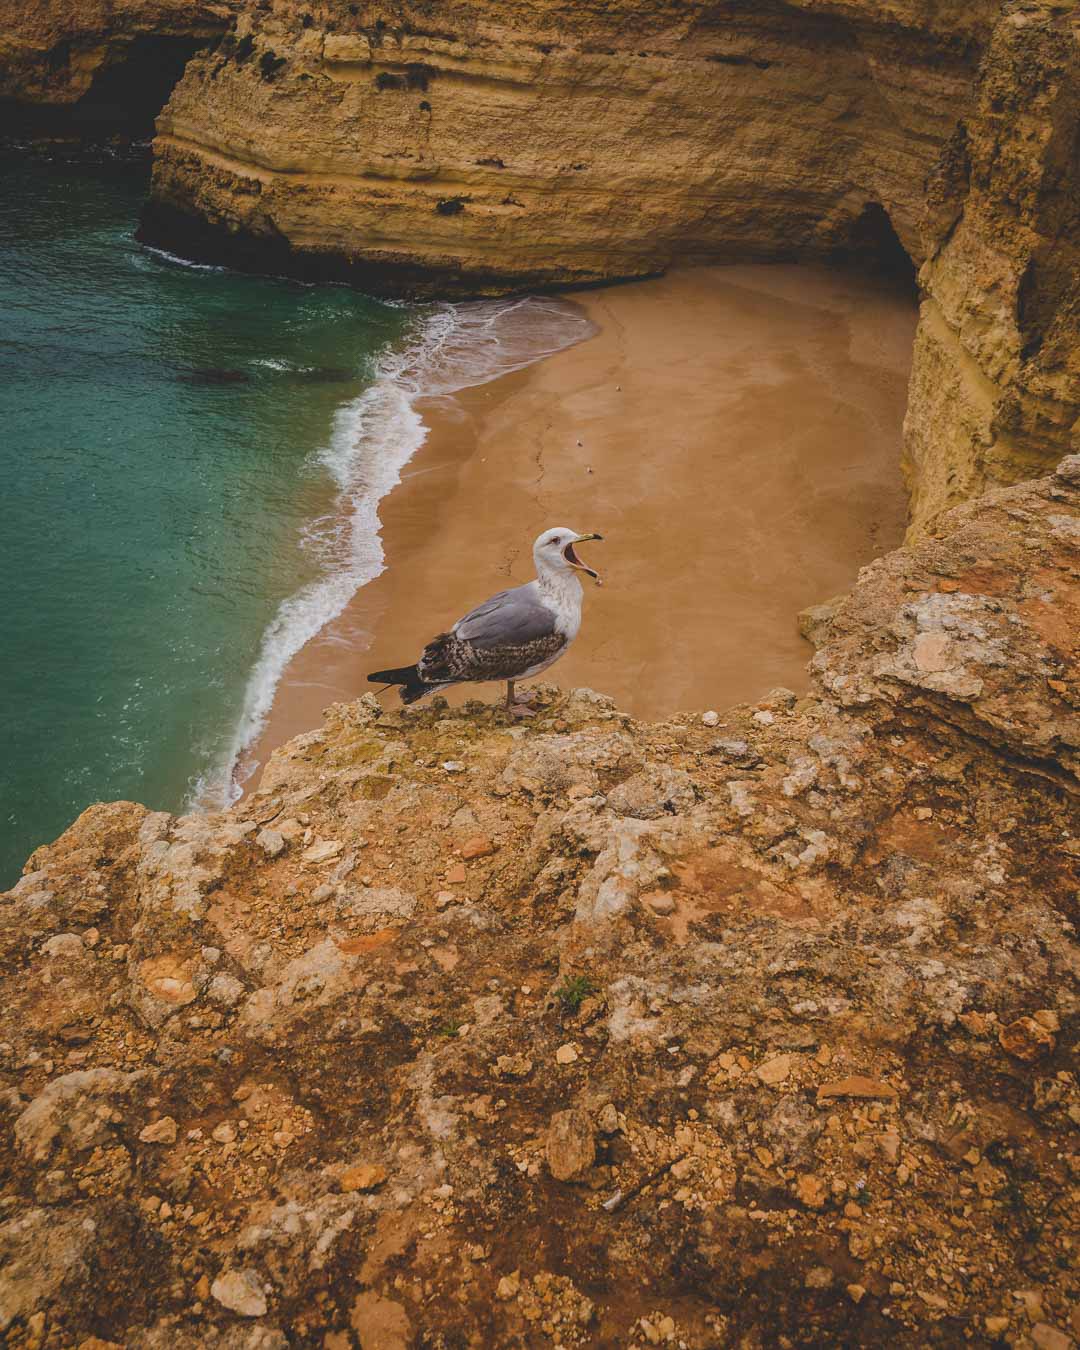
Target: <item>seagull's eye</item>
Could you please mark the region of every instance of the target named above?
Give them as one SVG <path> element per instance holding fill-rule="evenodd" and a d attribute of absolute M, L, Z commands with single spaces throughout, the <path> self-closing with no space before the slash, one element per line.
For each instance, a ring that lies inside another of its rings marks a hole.
<path fill-rule="evenodd" d="M 551 542 L 553 546 L 557 547 L 561 545 L 561 537 L 555 537 Z"/>

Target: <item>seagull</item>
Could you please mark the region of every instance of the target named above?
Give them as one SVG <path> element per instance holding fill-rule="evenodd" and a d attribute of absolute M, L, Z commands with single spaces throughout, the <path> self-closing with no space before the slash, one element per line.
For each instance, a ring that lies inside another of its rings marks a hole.
<path fill-rule="evenodd" d="M 582 534 L 563 526 L 545 530 L 532 545 L 537 578 L 527 584 L 497 593 L 427 644 L 417 664 L 368 674 L 369 682 L 398 686 L 402 702 L 412 704 L 430 693 L 464 682 L 503 680 L 507 682 L 506 708 L 512 716 L 532 716 L 532 710 L 515 704 L 514 682 L 539 675 L 562 656 L 579 633 L 583 590 L 576 572 L 585 572 L 600 586 L 600 576 L 577 556 L 574 545 L 603 538 L 597 533 Z"/>

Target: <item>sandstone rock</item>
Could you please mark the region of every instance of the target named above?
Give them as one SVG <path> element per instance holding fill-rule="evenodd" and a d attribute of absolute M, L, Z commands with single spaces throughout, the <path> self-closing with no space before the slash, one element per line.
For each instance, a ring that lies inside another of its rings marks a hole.
<path fill-rule="evenodd" d="M 1024 1016 L 999 1029 L 998 1039 L 1003 1049 L 1012 1056 L 1028 1062 L 1033 1061 L 1052 1051 L 1055 1045 L 1055 1038 L 1051 1030 L 1032 1017 Z"/>
<path fill-rule="evenodd" d="M 792 1056 L 784 1054 L 776 1056 L 760 1064 L 755 1071 L 756 1075 L 763 1084 L 774 1086 L 784 1082 L 789 1076 L 792 1066 Z"/>
<path fill-rule="evenodd" d="M 337 858 L 343 850 L 343 844 L 337 840 L 322 839 L 317 841 L 303 851 L 301 856 L 303 861 L 309 865 L 322 865 Z"/>
<path fill-rule="evenodd" d="M 0 1226 L 0 1332 L 7 1332 L 17 1320 L 27 1321 L 40 1307 L 59 1297 L 65 1288 L 74 1290 L 90 1277 L 94 1245 L 94 1226 L 85 1224 L 83 1215 L 64 1215 L 38 1208 L 33 1208 Z"/>
<path fill-rule="evenodd" d="M 256 837 L 256 843 L 269 857 L 276 858 L 287 849 L 287 841 L 281 832 L 270 828 L 263 828 Z"/>
<path fill-rule="evenodd" d="M 730 763 L 739 768 L 751 768 L 761 763 L 761 755 L 744 740 L 731 738 L 718 740 L 713 743 L 710 753 L 716 754 L 726 762 Z"/>
<path fill-rule="evenodd" d="M 817 1266 L 812 1268 L 807 1272 L 804 1282 L 805 1287 L 809 1289 L 824 1289 L 830 1287 L 834 1280 L 834 1272 L 827 1266 Z"/>
<path fill-rule="evenodd" d="M 413 1338 L 409 1318 L 402 1305 L 371 1292 L 365 1292 L 358 1295 L 353 1303 L 350 1315 L 350 1324 L 357 1337 L 361 1350 L 409 1350 Z"/>
<path fill-rule="evenodd" d="M 558 1064 L 565 1066 L 575 1063 L 580 1057 L 578 1048 L 572 1043 L 566 1043 L 557 1049 L 555 1057 Z"/>
<path fill-rule="evenodd" d="M 58 1150 L 75 1155 L 107 1143 L 113 1134 L 113 1113 L 116 1107 L 122 1107 L 148 1076 L 142 1071 L 128 1074 L 105 1068 L 69 1072 L 50 1081 L 17 1118 L 14 1125 L 14 1134 L 19 1150 L 32 1162 L 40 1164 Z"/>
<path fill-rule="evenodd" d="M 212 1297 L 225 1308 L 244 1317 L 260 1317 L 266 1314 L 268 1305 L 258 1273 L 249 1268 L 226 1270 L 215 1279 L 211 1286 Z"/>
<path fill-rule="evenodd" d="M 495 846 L 490 839 L 483 836 L 474 836 L 463 843 L 459 850 L 461 857 L 467 861 L 487 857 L 495 851 Z"/>
<path fill-rule="evenodd" d="M 668 916 L 676 910 L 676 904 L 674 898 L 667 892 L 659 891 L 644 895 L 643 900 L 653 913 L 662 916 Z"/>
<path fill-rule="evenodd" d="M 224 1007 L 234 1007 L 243 997 L 246 991 L 244 984 L 234 976 L 226 972 L 219 972 L 213 976 L 207 987 L 206 993 L 208 998 L 214 1002 Z"/>
<path fill-rule="evenodd" d="M 496 1288 L 496 1296 L 503 1301 L 508 1301 L 516 1298 L 520 1290 L 520 1273 L 516 1271 L 509 1275 L 501 1277 Z"/>
<path fill-rule="evenodd" d="M 685 771 L 665 767 L 636 775 L 618 785 L 607 796 L 607 806 L 618 814 L 644 820 L 656 819 L 666 814 L 677 814 L 691 808 L 696 799 L 691 779 Z"/>
<path fill-rule="evenodd" d="M 592 1122 L 585 1112 L 573 1109 L 558 1112 L 552 1117 L 547 1136 L 546 1155 L 551 1174 L 559 1181 L 579 1180 L 591 1167 L 595 1159 L 595 1141 Z"/>
<path fill-rule="evenodd" d="M 177 1122 L 170 1116 L 164 1116 L 142 1128 L 139 1134 L 139 1139 L 142 1143 L 171 1145 L 176 1142 L 178 1131 Z"/>
<path fill-rule="evenodd" d="M 357 1192 L 366 1192 L 375 1190 L 385 1183 L 388 1178 L 387 1169 L 380 1164 L 364 1163 L 350 1166 L 341 1175 L 339 1184 L 342 1191 L 346 1193 Z"/>
<path fill-rule="evenodd" d="M 497 1073 L 502 1077 L 514 1078 L 518 1079 L 527 1077 L 533 1071 L 533 1061 L 524 1055 L 518 1054 L 498 1056 L 496 1062 Z"/>
<path fill-rule="evenodd" d="M 1031 1330 L 1031 1339 L 1038 1350 L 1073 1350 L 1074 1344 L 1073 1338 L 1052 1325 L 1045 1323 L 1036 1323 Z"/>
<path fill-rule="evenodd" d="M 817 649 L 828 641 L 832 623 L 836 616 L 848 597 L 846 593 L 800 610 L 797 616 L 799 633 Z"/>
<path fill-rule="evenodd" d="M 812 1209 L 819 1209 L 824 1205 L 826 1197 L 826 1189 L 820 1178 L 812 1174 L 803 1174 L 797 1178 L 795 1189 L 796 1196 L 802 1204 Z"/>
<path fill-rule="evenodd" d="M 83 940 L 79 935 L 72 933 L 64 933 L 55 936 L 47 940 L 42 946 L 43 955 L 50 959 L 65 960 L 76 960 L 86 955 L 86 950 Z"/>
<path fill-rule="evenodd" d="M 853 1075 L 842 1079 L 834 1080 L 821 1085 L 817 1091 L 817 1101 L 821 1103 L 828 1100 L 845 1098 L 895 1100 L 899 1095 L 896 1089 L 889 1084 L 879 1080 L 860 1075 Z"/>
<path fill-rule="evenodd" d="M 614 1103 L 608 1102 L 600 1111 L 597 1117 L 597 1127 L 604 1134 L 611 1135 L 619 1131 L 619 1115 Z"/>

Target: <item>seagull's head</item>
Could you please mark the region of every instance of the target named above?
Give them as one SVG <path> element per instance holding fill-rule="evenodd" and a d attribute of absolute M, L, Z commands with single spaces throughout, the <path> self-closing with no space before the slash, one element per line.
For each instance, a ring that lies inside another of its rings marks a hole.
<path fill-rule="evenodd" d="M 584 572 L 593 578 L 597 585 L 603 584 L 597 572 L 582 561 L 575 551 L 575 546 L 584 542 L 602 540 L 602 536 L 595 533 L 579 533 L 567 527 L 554 527 L 541 534 L 534 543 L 533 554 L 538 573 L 548 572 L 569 573 L 575 570 Z"/>

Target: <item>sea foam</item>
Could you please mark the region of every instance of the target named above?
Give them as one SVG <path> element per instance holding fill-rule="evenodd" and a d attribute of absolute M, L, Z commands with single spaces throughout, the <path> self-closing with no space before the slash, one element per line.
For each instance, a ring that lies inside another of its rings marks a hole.
<path fill-rule="evenodd" d="M 330 474 L 338 492 L 331 512 L 307 526 L 304 543 L 320 559 L 321 574 L 285 600 L 264 632 L 239 715 L 224 757 L 194 785 L 188 806 L 218 808 L 237 799 L 257 766 L 249 753 L 269 717 L 279 682 L 293 656 L 343 611 L 357 591 L 385 570 L 378 511 L 380 502 L 400 481 L 402 470 L 426 439 L 427 428 L 416 405 L 422 399 L 447 395 L 494 380 L 586 339 L 595 329 L 580 307 L 556 298 L 526 297 L 517 299 L 439 305 L 417 313 L 406 341 L 380 358 L 368 389 L 336 411 L 328 443 L 316 452 L 316 461 Z"/>

